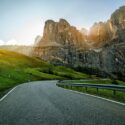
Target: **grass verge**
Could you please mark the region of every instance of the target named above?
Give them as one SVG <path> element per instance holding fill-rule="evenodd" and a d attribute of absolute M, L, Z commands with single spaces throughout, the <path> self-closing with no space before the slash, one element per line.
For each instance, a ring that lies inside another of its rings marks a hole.
<path fill-rule="evenodd" d="M 66 87 L 60 86 L 66 89 L 68 89 L 81 92 L 84 93 L 86 93 L 99 96 L 102 97 L 110 99 L 121 102 L 125 103 L 125 92 L 121 91 L 116 91 L 116 95 L 113 94 L 113 90 L 102 89 L 98 89 L 98 92 L 96 88 L 87 88 L 87 91 L 85 87 L 72 87 L 64 86 Z M 89 83 L 100 84 L 98 83 L 103 84 L 109 84 L 109 80 L 112 85 L 112 80 L 108 79 L 107 80 L 103 80 L 99 79 L 101 80 L 72 80 L 62 82 L 64 83 L 70 83 L 68 84 L 73 83 L 77 83 L 75 82 L 80 83 Z M 121 81 L 118 81 L 120 85 L 125 85 L 125 82 Z M 101 82 L 102 80 L 103 82 L 103 83 Z"/>

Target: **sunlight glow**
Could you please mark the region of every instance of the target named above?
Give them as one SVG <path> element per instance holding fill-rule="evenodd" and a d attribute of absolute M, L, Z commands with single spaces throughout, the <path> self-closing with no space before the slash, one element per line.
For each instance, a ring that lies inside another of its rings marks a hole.
<path fill-rule="evenodd" d="M 33 45 L 34 43 L 35 38 L 39 35 L 41 36 L 42 34 L 42 32 L 44 24 L 42 24 L 42 22 L 44 23 L 44 21 L 42 21 L 39 19 L 33 19 L 29 21 L 16 30 L 12 35 L 12 38 L 14 38 L 14 41 L 13 39 L 7 42 L 7 44 L 11 44 L 24 45 Z"/>
<path fill-rule="evenodd" d="M 7 45 L 18 45 L 18 42 L 14 39 L 8 41 L 4 44 Z"/>
<path fill-rule="evenodd" d="M 0 40 L 0 45 L 4 45 L 4 41 Z"/>

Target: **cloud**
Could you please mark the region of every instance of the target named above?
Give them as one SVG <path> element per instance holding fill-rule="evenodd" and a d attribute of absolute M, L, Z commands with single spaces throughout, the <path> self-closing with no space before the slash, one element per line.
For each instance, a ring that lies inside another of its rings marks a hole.
<path fill-rule="evenodd" d="M 0 40 L 0 45 L 4 45 L 4 41 Z"/>
<path fill-rule="evenodd" d="M 11 32 L 11 34 L 7 40 L 5 41 L 7 42 L 5 42 L 1 40 L 0 41 L 0 45 L 33 45 L 35 41 L 36 37 L 40 35 L 41 37 L 44 26 L 45 19 L 42 18 L 42 19 L 39 17 L 35 18 L 34 18 L 30 20 L 29 20 L 21 26 L 20 26 L 13 32 Z"/>
<path fill-rule="evenodd" d="M 17 41 L 14 39 L 8 41 L 4 44 L 7 45 L 19 45 Z"/>
<path fill-rule="evenodd" d="M 8 42 L 11 43 L 15 43 L 19 45 L 30 45 L 34 44 L 34 41 L 37 36 L 42 34 L 42 32 L 44 24 L 41 23 L 45 23 L 40 20 L 42 19 L 33 19 L 29 21 L 23 25 L 19 28 L 18 27 L 17 31 L 12 34 L 12 38 L 13 38 L 15 39 Z"/>
<path fill-rule="evenodd" d="M 2 40 L 0 40 L 0 45 L 22 45 L 18 43 L 15 39 L 12 39 L 10 40 L 6 42 L 5 42 Z"/>

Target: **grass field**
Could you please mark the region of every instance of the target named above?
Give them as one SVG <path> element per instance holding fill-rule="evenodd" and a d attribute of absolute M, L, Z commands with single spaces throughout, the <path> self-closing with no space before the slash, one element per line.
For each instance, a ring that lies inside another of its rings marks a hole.
<path fill-rule="evenodd" d="M 60 79 L 58 80 L 65 79 L 82 79 L 90 77 L 90 76 L 83 73 L 80 73 L 73 70 L 72 69 L 60 66 L 56 66 L 52 65 L 40 60 L 41 59 L 33 58 L 29 57 L 24 55 L 9 51 L 5 50 L 0 50 L 0 92 L 10 88 L 21 83 L 38 80 L 51 80 Z"/>

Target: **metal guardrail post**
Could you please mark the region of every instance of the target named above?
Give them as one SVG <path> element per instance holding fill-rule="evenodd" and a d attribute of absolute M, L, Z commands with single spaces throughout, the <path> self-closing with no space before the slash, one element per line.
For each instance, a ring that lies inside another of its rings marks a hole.
<path fill-rule="evenodd" d="M 72 85 L 70 87 L 72 90 Z"/>
<path fill-rule="evenodd" d="M 116 90 L 113 90 L 113 94 L 115 97 L 116 93 Z"/>
<path fill-rule="evenodd" d="M 84 92 L 84 87 L 82 87 L 82 91 Z"/>
<path fill-rule="evenodd" d="M 86 93 L 87 91 L 87 87 L 85 87 Z"/>
<path fill-rule="evenodd" d="M 98 94 L 99 91 L 99 90 L 100 89 L 96 88 Z"/>

